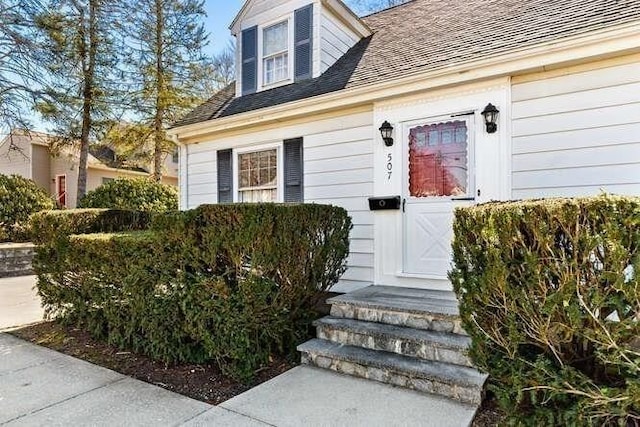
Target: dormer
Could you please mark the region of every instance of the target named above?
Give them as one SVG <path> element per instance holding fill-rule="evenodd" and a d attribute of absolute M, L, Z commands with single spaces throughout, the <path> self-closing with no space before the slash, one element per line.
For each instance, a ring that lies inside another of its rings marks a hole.
<path fill-rule="evenodd" d="M 236 39 L 236 97 L 245 95 L 317 77 L 323 73 L 360 40 L 371 35 L 371 30 L 340 0 L 247 0 L 229 28 Z"/>

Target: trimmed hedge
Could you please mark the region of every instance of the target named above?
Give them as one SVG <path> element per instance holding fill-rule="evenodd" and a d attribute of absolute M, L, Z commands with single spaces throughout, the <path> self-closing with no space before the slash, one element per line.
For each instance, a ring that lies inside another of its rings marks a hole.
<path fill-rule="evenodd" d="M 58 244 L 60 240 L 68 240 L 70 235 L 79 234 L 107 233 L 146 230 L 152 226 L 153 213 L 127 210 L 91 209 L 74 209 L 72 210 L 50 211 L 42 211 L 31 216 L 30 226 L 33 231 L 33 237 L 34 243 L 44 246 L 53 246 Z"/>
<path fill-rule="evenodd" d="M 327 206 L 258 204 L 204 206 L 192 211 L 154 215 L 150 230 L 130 233 L 76 235 L 49 239 L 39 250 L 35 267 L 38 277 L 38 288 L 48 314 L 87 329 L 93 334 L 119 347 L 147 354 L 161 361 L 199 363 L 214 360 L 223 371 L 240 379 L 248 379 L 275 354 L 293 354 L 296 345 L 307 338 L 319 294 L 334 285 L 345 270 L 351 222 L 344 209 Z"/>
<path fill-rule="evenodd" d="M 454 266 L 450 276 L 461 304 L 460 309 L 465 328 L 472 338 L 471 356 L 474 364 L 491 375 L 490 387 L 514 424 L 529 425 L 638 425 L 640 419 L 640 198 L 603 196 L 594 198 L 495 203 L 457 210 L 455 219 Z"/>
<path fill-rule="evenodd" d="M 28 221 L 30 215 L 38 211 L 54 209 L 56 205 L 51 197 L 33 181 L 17 175 L 8 176 L 0 174 L 0 242 L 9 241 L 19 242 L 26 241 L 30 238 L 27 225 Z"/>
<path fill-rule="evenodd" d="M 178 193 L 175 187 L 155 182 L 142 178 L 133 179 L 125 178 L 119 178 L 108 182 L 88 193 L 79 201 L 78 208 L 97 208 L 131 210 L 155 212 L 162 212 L 176 210 L 178 209 Z"/>
<path fill-rule="evenodd" d="M 29 227 L 33 236 L 33 241 L 37 246 L 36 255 L 33 261 L 34 272 L 42 272 L 41 280 L 45 283 L 50 282 L 64 283 L 67 272 L 73 271 L 70 262 L 70 240 L 72 235 L 99 233 L 110 233 L 143 230 L 150 228 L 153 214 L 145 212 L 118 210 L 94 209 L 75 209 L 73 210 L 47 211 L 39 212 L 31 216 Z M 51 300 L 64 299 L 64 297 L 56 295 L 47 295 Z M 58 287 L 55 291 L 66 292 L 65 287 Z"/>

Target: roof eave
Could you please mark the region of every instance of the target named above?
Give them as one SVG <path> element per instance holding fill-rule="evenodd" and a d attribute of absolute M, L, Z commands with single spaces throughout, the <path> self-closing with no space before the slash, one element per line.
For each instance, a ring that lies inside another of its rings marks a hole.
<path fill-rule="evenodd" d="M 229 131 L 235 129 L 269 123 L 340 108 L 352 107 L 391 98 L 409 93 L 523 72 L 534 72 L 555 64 L 559 64 L 636 52 L 640 52 L 640 21 L 626 24 L 542 44 L 506 54 L 415 73 L 404 77 L 373 84 L 360 86 L 275 106 L 170 129 L 169 133 L 182 144 L 187 140 L 204 134 L 208 135 Z"/>
<path fill-rule="evenodd" d="M 251 2 L 251 0 L 246 0 L 242 7 L 235 17 L 234 18 L 229 27 L 229 30 L 233 32 L 236 25 L 244 15 L 248 9 Z"/>
<path fill-rule="evenodd" d="M 362 38 L 366 38 L 373 34 L 372 29 L 341 0 L 321 0 L 322 5 L 328 9 L 338 17 L 341 21 Z"/>

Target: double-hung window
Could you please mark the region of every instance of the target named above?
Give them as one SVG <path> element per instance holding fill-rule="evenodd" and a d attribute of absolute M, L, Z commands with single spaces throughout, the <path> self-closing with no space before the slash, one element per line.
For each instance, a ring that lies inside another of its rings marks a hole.
<path fill-rule="evenodd" d="M 278 200 L 278 148 L 242 153 L 238 154 L 238 201 L 247 203 L 258 202 L 274 202 Z"/>
<path fill-rule="evenodd" d="M 268 85 L 280 82 L 289 79 L 289 28 L 288 21 L 284 21 L 268 27 L 263 30 L 263 85 Z"/>
<path fill-rule="evenodd" d="M 304 171 L 303 138 L 298 137 L 280 142 L 270 143 L 259 146 L 217 150 L 218 203 L 231 203 L 235 202 L 246 203 L 272 202 L 299 203 L 304 202 Z"/>

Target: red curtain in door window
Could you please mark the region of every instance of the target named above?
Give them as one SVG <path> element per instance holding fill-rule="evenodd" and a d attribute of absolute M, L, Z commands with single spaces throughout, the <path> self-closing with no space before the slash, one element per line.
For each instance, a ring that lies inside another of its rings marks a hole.
<path fill-rule="evenodd" d="M 468 180 L 468 131 L 465 121 L 454 121 L 415 127 L 410 130 L 409 141 L 409 182 L 410 196 L 415 197 L 460 196 L 467 194 Z"/>

